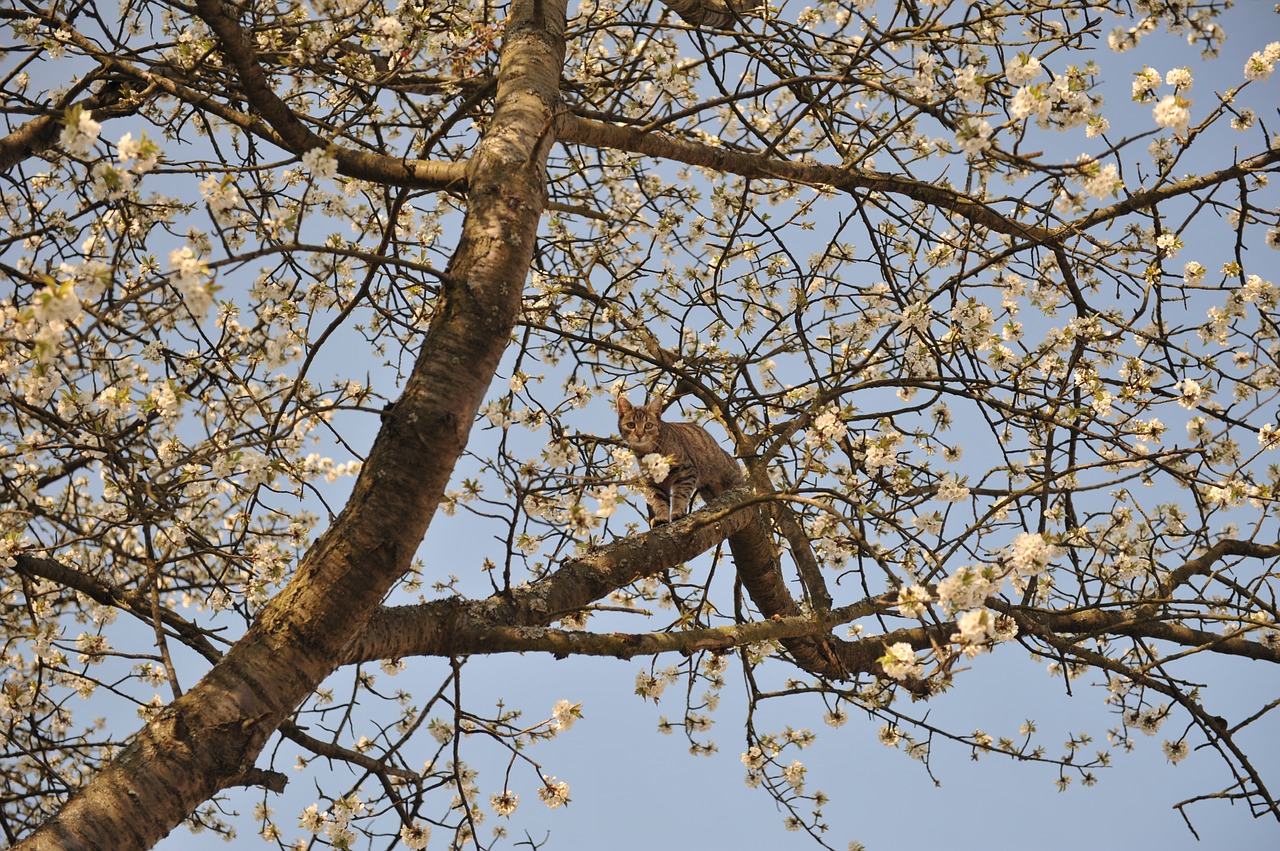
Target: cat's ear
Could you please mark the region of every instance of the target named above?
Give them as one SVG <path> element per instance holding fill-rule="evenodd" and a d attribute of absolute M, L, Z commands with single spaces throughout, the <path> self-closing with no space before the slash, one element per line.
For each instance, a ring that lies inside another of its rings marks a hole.
<path fill-rule="evenodd" d="M 620 415 L 624 416 L 631 412 L 634 407 L 626 396 L 619 396 L 617 402 L 617 408 Z"/>
<path fill-rule="evenodd" d="M 666 401 L 663 395 L 659 394 L 650 398 L 645 407 L 655 418 L 659 418 L 666 404 Z"/>

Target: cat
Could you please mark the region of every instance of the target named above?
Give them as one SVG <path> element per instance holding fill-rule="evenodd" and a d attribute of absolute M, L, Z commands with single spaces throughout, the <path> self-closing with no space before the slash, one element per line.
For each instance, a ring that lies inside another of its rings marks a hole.
<path fill-rule="evenodd" d="M 624 395 L 618 398 L 619 432 L 624 442 L 639 459 L 655 453 L 668 459 L 669 469 L 661 481 L 654 481 L 642 471 L 645 496 L 652 526 L 661 525 L 687 515 L 695 492 L 708 500 L 743 482 L 744 478 L 736 460 L 701 426 L 686 422 L 664 422 L 660 416 L 665 401 L 660 395 L 642 406 L 634 406 Z"/>

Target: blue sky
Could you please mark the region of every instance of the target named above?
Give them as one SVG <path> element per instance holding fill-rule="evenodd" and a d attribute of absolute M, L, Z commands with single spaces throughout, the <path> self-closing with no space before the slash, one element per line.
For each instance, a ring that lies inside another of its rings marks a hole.
<path fill-rule="evenodd" d="M 818 745 L 797 754 L 810 767 L 809 786 L 829 793 L 827 840 L 838 849 L 857 839 L 871 849 L 996 848 L 1074 849 L 1081 846 L 1262 849 L 1280 846 L 1280 828 L 1274 819 L 1253 820 L 1241 806 L 1209 801 L 1188 810 L 1204 841 L 1197 842 L 1170 806 L 1179 800 L 1228 785 L 1221 760 L 1210 752 L 1195 752 L 1178 766 L 1169 766 L 1159 747 L 1169 728 L 1152 738 L 1138 736 L 1134 753 L 1118 757 L 1093 788 L 1055 788 L 1056 769 L 1049 765 L 1020 765 L 990 754 L 972 762 L 968 749 L 939 743 L 934 747 L 932 779 L 920 764 L 875 739 L 880 721 L 856 714 L 838 732 L 825 727 L 819 701 L 791 698 L 763 708 L 759 724 L 771 730 L 789 724 L 819 732 Z M 468 701 L 479 710 L 501 699 L 524 710 L 530 722 L 546 717 L 559 698 L 582 702 L 583 719 L 569 731 L 531 751 L 547 773 L 571 783 L 572 804 L 551 812 L 539 803 L 528 772 L 512 784 L 522 800 L 513 825 L 515 842 L 526 832 L 537 841 L 550 831 L 550 849 L 589 849 L 814 847 L 809 837 L 783 830 L 781 815 L 768 795 L 743 785 L 740 675 L 734 666 L 710 735 L 720 750 L 711 758 L 688 755 L 684 736 L 657 733 L 658 717 L 683 715 L 679 686 L 670 687 L 657 706 L 631 694 L 643 660 L 556 659 L 534 655 L 471 659 L 463 669 Z M 1073 733 L 1102 737 L 1115 724 L 1092 674 L 1075 682 L 1068 698 L 1062 680 L 1015 648 L 976 658 L 954 692 L 912 707 L 958 733 L 976 729 L 1016 738 L 1023 721 L 1033 718 L 1051 754 Z M 1184 63 L 1197 72 L 1195 95 L 1208 104 L 1211 91 L 1235 80 L 1245 57 L 1280 35 L 1271 2 L 1247 2 L 1225 21 L 1229 38 L 1223 60 L 1210 70 L 1182 40 L 1155 35 L 1161 71 Z M 1206 700 L 1209 709 L 1235 721 L 1275 696 L 1276 672 L 1260 664 L 1231 658 L 1204 661 L 1204 679 L 1215 683 Z M 472 530 L 462 518 L 434 526 L 421 550 L 428 582 L 453 572 L 464 576 L 467 587 L 481 594 Z M 1150 125 L 1150 107 L 1126 103 L 1130 76 L 1150 54 L 1111 56 L 1103 49 L 1096 57 L 1110 69 L 1107 112 L 1117 133 L 1130 115 L 1135 128 Z M 1280 784 L 1280 729 L 1274 721 L 1257 725 L 1242 741 L 1265 776 Z M 285 795 L 268 797 L 289 837 L 298 813 L 315 799 L 308 772 L 294 772 Z M 433 689 L 448 668 L 443 660 L 418 659 L 394 679 L 382 679 L 391 687 Z M 501 775 L 502 760 L 480 747 L 474 759 L 486 798 Z M 226 847 L 224 842 L 178 829 L 158 847 L 170 849 Z M 607 435 L 615 429 L 611 410 L 600 400 L 584 412 L 583 427 Z M 1264 98 L 1263 120 L 1274 120 L 1280 82 L 1274 78 L 1252 94 Z M 258 846 L 249 818 L 243 818 L 237 845 Z M 235 794 L 231 799 L 246 817 L 259 794 Z M 374 417 L 366 417 L 351 439 L 371 441 Z M 297 749 L 285 743 L 277 766 L 287 770 Z M 377 364 L 343 363 L 357 379 Z M 138 723 L 129 715 L 114 719 L 125 729 Z M 1063 140 L 1063 160 L 1075 159 Z"/>

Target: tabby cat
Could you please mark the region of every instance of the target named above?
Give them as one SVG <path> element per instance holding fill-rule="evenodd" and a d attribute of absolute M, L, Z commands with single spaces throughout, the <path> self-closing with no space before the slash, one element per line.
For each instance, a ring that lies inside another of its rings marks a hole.
<path fill-rule="evenodd" d="M 663 397 L 656 397 L 643 406 L 635 406 L 625 397 L 618 397 L 619 429 L 622 439 L 639 459 L 654 453 L 668 458 L 669 469 L 661 481 L 654 481 L 642 472 L 651 523 L 656 526 L 687 515 L 695 491 L 708 500 L 741 483 L 743 476 L 735 459 L 724 450 L 706 430 L 696 424 L 684 422 L 664 422 L 660 417 L 664 402 Z"/>

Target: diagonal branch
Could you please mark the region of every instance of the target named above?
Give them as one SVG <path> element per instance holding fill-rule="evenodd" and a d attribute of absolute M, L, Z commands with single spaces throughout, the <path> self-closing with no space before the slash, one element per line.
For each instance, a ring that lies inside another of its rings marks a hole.
<path fill-rule="evenodd" d="M 560 138 L 562 142 L 610 148 L 653 156 L 751 178 L 782 180 L 802 185 L 824 186 L 850 194 L 857 192 L 878 192 L 900 196 L 947 211 L 996 232 L 1038 244 L 1058 244 L 1072 236 L 1137 210 L 1148 208 L 1169 199 L 1271 169 L 1280 161 L 1280 150 L 1269 150 L 1211 174 L 1186 178 L 1171 184 L 1134 194 L 1120 202 L 1088 213 L 1079 219 L 1051 228 L 1030 224 L 1002 215 L 984 202 L 948 186 L 916 180 L 906 176 L 814 163 L 798 163 L 758 154 L 730 151 L 632 127 L 611 124 L 568 114 L 561 119 Z"/>
<path fill-rule="evenodd" d="M 769 618 L 794 618 L 801 615 L 801 609 L 786 585 L 764 512 L 753 506 L 754 519 L 740 531 L 729 537 L 729 544 L 740 581 L 761 613 Z M 781 641 L 802 668 L 814 674 L 844 680 L 851 668 L 841 660 L 842 641 L 829 634 L 821 637 L 796 637 Z"/>
<path fill-rule="evenodd" d="M 876 659 L 884 652 L 882 639 L 849 644 L 829 635 L 833 626 L 880 611 L 883 602 L 857 604 L 815 616 L 804 614 L 786 587 L 759 505 L 742 501 L 753 494 L 752 488 L 741 485 L 674 523 L 614 542 L 570 562 L 542 580 L 479 601 L 439 600 L 417 605 L 380 609 L 343 653 L 342 664 L 419 655 L 454 655 L 539 650 L 560 654 L 631 656 L 697 646 L 726 648 L 765 637 L 778 639 L 801 667 L 817 675 L 843 679 L 853 672 L 875 670 Z M 752 599 L 768 621 L 668 635 L 606 636 L 545 629 L 552 621 L 590 605 L 620 587 L 693 558 L 728 538 L 739 576 Z M 922 647 L 931 641 L 921 630 Z"/>
<path fill-rule="evenodd" d="M 236 72 L 244 96 L 250 105 L 274 131 L 282 146 L 296 154 L 301 154 L 318 147 L 329 147 L 330 143 L 311 130 L 272 89 L 251 40 L 221 0 L 196 0 L 197 13 L 218 37 L 224 54 Z M 390 157 L 333 145 L 332 150 L 341 173 L 353 177 L 404 186 L 422 185 L 425 176 L 428 185 L 449 184 L 460 190 L 466 188 L 465 169 L 461 164 L 426 163 Z"/>
<path fill-rule="evenodd" d="M 1157 596 L 1161 599 L 1169 599 L 1175 590 L 1195 576 L 1210 574 L 1218 562 L 1227 557 L 1243 557 L 1263 559 L 1280 557 L 1280 544 L 1263 544 L 1245 540 L 1233 539 L 1222 539 L 1211 546 L 1202 555 L 1188 561 L 1182 566 L 1172 571 L 1160 585 Z"/>
<path fill-rule="evenodd" d="M 946 186 L 879 172 L 812 163 L 799 163 L 761 155 L 738 152 L 682 140 L 660 133 L 647 133 L 637 128 L 615 125 L 566 114 L 561 119 L 559 137 L 562 142 L 609 148 L 648 155 L 752 178 L 783 180 L 803 185 L 826 186 L 851 194 L 857 191 L 895 194 L 951 212 L 993 231 L 1039 243 L 1051 242 L 1059 236 L 1057 231 L 1025 223 L 999 214 L 989 206 L 963 193 Z"/>
<path fill-rule="evenodd" d="M 0 172 L 7 172 L 29 157 L 40 154 L 54 145 L 63 126 L 63 118 L 59 111 L 55 111 L 32 119 L 0 139 Z M 117 117 L 135 113 L 141 103 L 135 99 L 126 99 L 119 86 L 109 82 L 99 90 L 80 101 L 80 106 L 95 113 Z"/>
<path fill-rule="evenodd" d="M 272 89 L 250 39 L 222 0 L 197 0 L 195 7 L 198 15 L 212 30 L 221 46 L 223 54 L 234 69 L 244 96 L 253 107 L 276 131 L 285 145 L 296 153 L 302 153 L 312 148 L 325 146 L 325 142 L 305 125 Z"/>
<path fill-rule="evenodd" d="M 73 590 L 106 607 L 126 610 L 148 624 L 154 619 L 150 596 L 134 591 L 128 591 L 108 585 L 83 572 L 53 559 L 38 557 L 20 553 L 16 555 L 16 562 L 12 569 L 22 577 L 43 579 Z M 160 608 L 159 618 L 168 627 L 186 644 L 194 649 L 209 661 L 215 661 L 223 655 L 209 640 L 205 631 L 167 608 Z"/>
<path fill-rule="evenodd" d="M 1273 168 L 1280 163 L 1280 148 L 1274 148 L 1245 159 L 1218 171 L 1203 175 L 1191 175 L 1164 185 L 1135 193 L 1116 203 L 1093 211 L 1072 222 L 1055 229 L 1057 235 L 1064 236 L 1072 232 L 1082 232 L 1102 223 L 1108 222 L 1135 211 L 1150 209 L 1169 199 L 1235 181 L 1247 176 L 1260 174 Z"/>
<path fill-rule="evenodd" d="M 708 550 L 752 521 L 752 511 L 739 503 L 751 491 L 739 487 L 718 497 L 705 507 L 677 521 L 642 534 L 625 537 L 568 562 L 543 579 L 479 600 L 443 599 L 416 605 L 380 608 L 343 653 L 343 664 L 420 655 L 455 655 L 496 651 L 485 649 L 492 629 L 544 627 L 564 616 L 587 607 L 617 589 L 681 563 Z"/>

